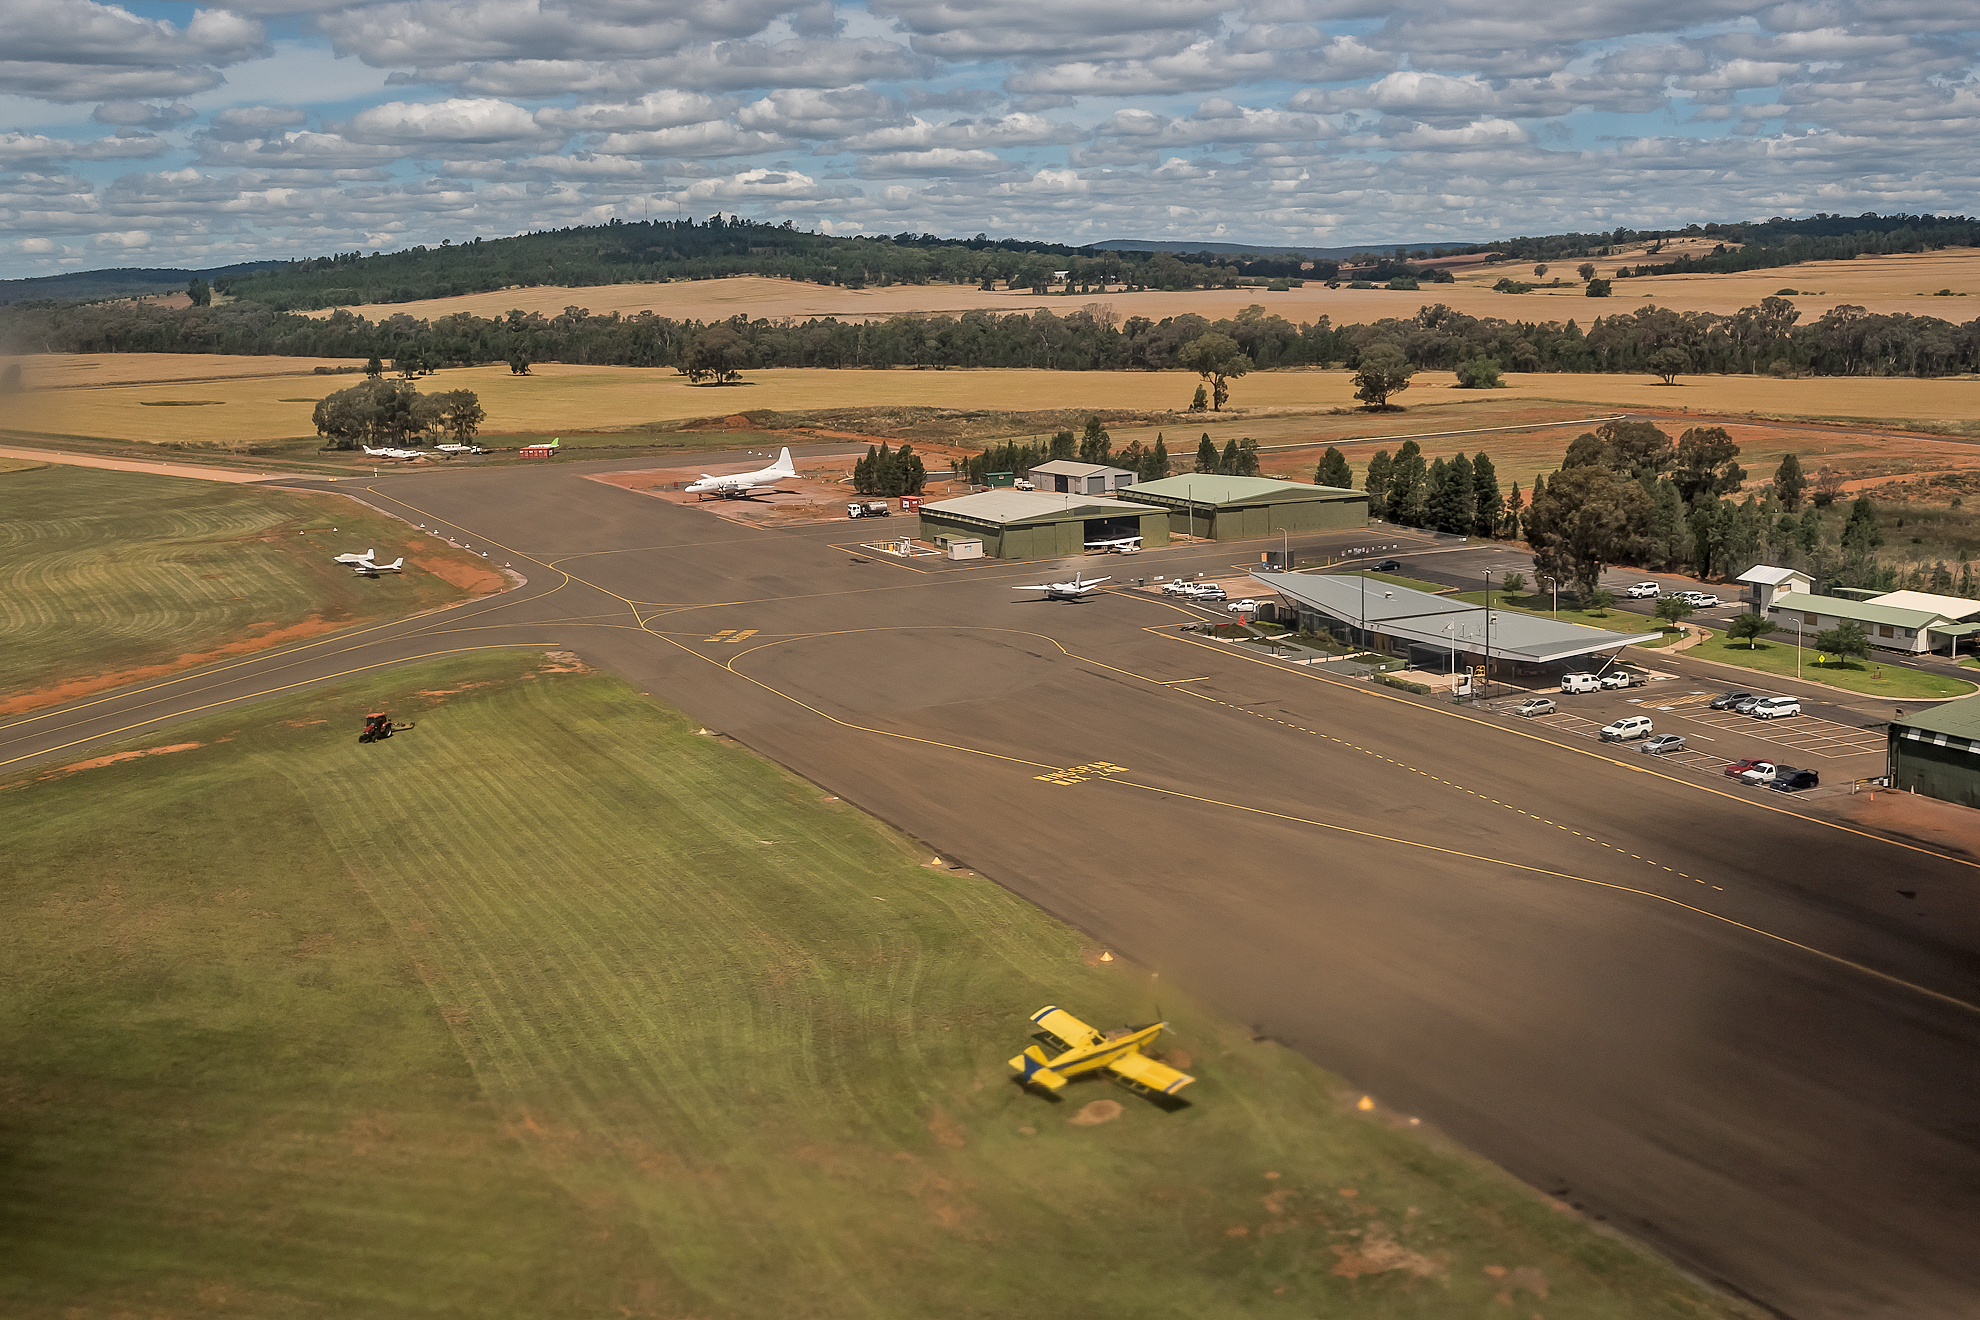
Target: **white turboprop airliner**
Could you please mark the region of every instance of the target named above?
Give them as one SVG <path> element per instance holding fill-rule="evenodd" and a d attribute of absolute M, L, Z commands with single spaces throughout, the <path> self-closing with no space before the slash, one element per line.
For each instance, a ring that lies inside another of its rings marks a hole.
<path fill-rule="evenodd" d="M 361 554 L 353 553 L 341 554 L 333 557 L 333 562 L 351 566 L 372 562 L 375 557 L 375 549 L 368 549 Z"/>
<path fill-rule="evenodd" d="M 781 481 L 794 479 L 797 475 L 788 447 L 782 449 L 775 464 L 755 472 L 725 476 L 702 475 L 700 479 L 685 486 L 684 492 L 700 495 L 714 495 L 724 498 L 749 498 L 757 487 L 773 487 Z"/>
<path fill-rule="evenodd" d="M 1072 582 L 1064 582 L 1013 587 L 1014 590 L 1039 591 L 1046 593 L 1046 598 L 1053 600 L 1076 600 L 1093 591 L 1101 584 L 1111 579 L 1107 577 L 1089 580 L 1077 572 Z"/>

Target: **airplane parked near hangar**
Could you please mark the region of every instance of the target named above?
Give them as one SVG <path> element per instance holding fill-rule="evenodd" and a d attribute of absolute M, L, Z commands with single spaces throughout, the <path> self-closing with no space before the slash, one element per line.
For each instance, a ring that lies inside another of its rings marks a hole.
<path fill-rule="evenodd" d="M 1132 554 L 1141 551 L 1142 536 L 1137 535 L 1115 539 L 1084 542 L 1087 550 L 1100 550 L 1107 553 Z"/>
<path fill-rule="evenodd" d="M 424 457 L 419 451 L 395 448 L 382 448 L 374 449 L 368 446 L 361 446 L 366 455 L 375 458 L 382 458 L 407 461 L 418 459 Z"/>
<path fill-rule="evenodd" d="M 1089 580 L 1084 579 L 1082 574 L 1076 572 L 1075 579 L 1070 582 L 1063 582 L 1012 587 L 1013 590 L 1045 592 L 1048 600 L 1076 600 L 1093 591 L 1101 584 L 1112 579 L 1105 577 Z"/>
<path fill-rule="evenodd" d="M 795 479 L 797 474 L 788 447 L 781 449 L 777 462 L 755 472 L 725 476 L 702 475 L 699 479 L 683 488 L 685 493 L 740 499 L 751 497 L 758 487 L 773 488 L 779 481 Z"/>
<path fill-rule="evenodd" d="M 483 447 L 472 444 L 443 443 L 435 447 L 436 452 L 450 456 L 461 454 L 477 455 L 487 452 Z"/>
<path fill-rule="evenodd" d="M 353 553 L 341 554 L 333 557 L 332 561 L 341 564 L 354 566 L 358 564 L 372 562 L 375 558 L 375 549 L 368 549 L 361 554 Z"/>
<path fill-rule="evenodd" d="M 1126 1030 L 1110 1038 L 1057 1006 L 1047 1006 L 1029 1018 L 1058 1053 L 1051 1057 L 1035 1044 L 1008 1062 L 1024 1082 L 1053 1091 L 1063 1088 L 1071 1077 L 1104 1069 L 1126 1081 L 1135 1090 L 1172 1097 L 1196 1080 L 1140 1052 L 1165 1029 L 1165 1022 Z"/>

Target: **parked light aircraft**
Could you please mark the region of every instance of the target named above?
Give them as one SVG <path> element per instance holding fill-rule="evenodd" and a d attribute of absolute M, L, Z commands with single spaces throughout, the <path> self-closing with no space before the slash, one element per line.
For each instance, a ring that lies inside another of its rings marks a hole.
<path fill-rule="evenodd" d="M 341 554 L 333 557 L 333 562 L 346 565 L 354 565 L 372 562 L 375 557 L 375 549 L 369 549 L 361 554 L 353 553 Z"/>
<path fill-rule="evenodd" d="M 388 564 L 379 564 L 367 560 L 349 565 L 360 576 L 376 577 L 379 572 L 391 572 L 398 573 L 403 571 L 404 559 L 401 557 Z"/>
<path fill-rule="evenodd" d="M 471 444 L 458 444 L 448 443 L 435 446 L 436 452 L 448 455 L 465 454 L 482 454 L 488 451 L 477 445 Z"/>
<path fill-rule="evenodd" d="M 374 449 L 368 446 L 362 446 L 364 453 L 369 456 L 376 458 L 383 458 L 408 461 L 424 457 L 419 451 L 395 448 L 382 448 Z"/>
<path fill-rule="evenodd" d="M 777 462 L 768 467 L 754 472 L 724 476 L 704 474 L 696 481 L 683 488 L 685 492 L 700 495 L 714 495 L 724 498 L 749 498 L 758 487 L 773 487 L 780 481 L 794 479 L 797 475 L 788 447 L 781 449 Z"/>
<path fill-rule="evenodd" d="M 1099 550 L 1109 553 L 1129 554 L 1138 553 L 1141 549 L 1142 536 L 1138 535 L 1113 539 L 1085 542 L 1085 548 L 1089 550 Z"/>
<path fill-rule="evenodd" d="M 1050 1057 L 1036 1044 L 1008 1062 L 1024 1082 L 1057 1092 L 1071 1077 L 1103 1069 L 1126 1081 L 1133 1089 L 1171 1097 L 1196 1080 L 1140 1052 L 1164 1030 L 1166 1023 L 1128 1029 L 1110 1038 L 1057 1006 L 1047 1006 L 1029 1018 L 1058 1053 Z"/>
<path fill-rule="evenodd" d="M 1093 591 L 1101 584 L 1112 579 L 1105 577 L 1089 580 L 1083 578 L 1082 574 L 1076 572 L 1075 579 L 1070 582 L 1064 582 L 1012 587 L 1013 590 L 1046 592 L 1046 599 L 1059 600 L 1076 600 Z"/>

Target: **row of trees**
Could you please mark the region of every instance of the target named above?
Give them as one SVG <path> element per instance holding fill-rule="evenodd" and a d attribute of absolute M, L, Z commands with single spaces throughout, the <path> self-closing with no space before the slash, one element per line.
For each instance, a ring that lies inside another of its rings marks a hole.
<path fill-rule="evenodd" d="M 1518 487 L 1512 493 L 1514 519 L 1508 523 L 1508 501 L 1500 489 L 1496 470 L 1489 456 L 1482 452 L 1471 459 L 1460 453 L 1448 461 L 1441 457 L 1427 463 L 1416 440 L 1406 440 L 1393 457 L 1387 450 L 1378 451 L 1370 460 L 1364 481 L 1372 516 L 1400 524 L 1468 536 L 1492 537 L 1517 534 Z M 1344 485 L 1349 470 L 1345 457 L 1329 447 L 1316 470 L 1315 481 L 1324 485 Z"/>
<path fill-rule="evenodd" d="M 676 367 L 716 379 L 769 367 L 1020 367 L 1071 370 L 1193 370 L 1215 386 L 1212 402 L 1244 371 L 1341 363 L 1377 380 L 1369 393 L 1386 403 L 1401 370 L 1455 370 L 1475 384 L 1491 384 L 1498 371 L 1778 373 L 1927 376 L 1980 370 L 1980 318 L 1961 324 L 1911 314 L 1872 314 L 1852 304 L 1834 307 L 1808 326 L 1787 298 L 1771 297 L 1728 316 L 1645 307 L 1595 320 L 1585 332 L 1576 321 L 1538 322 L 1473 317 L 1436 303 L 1412 316 L 1337 327 L 1325 317 L 1297 325 L 1256 305 L 1229 319 L 1119 317 L 1111 303 L 1091 302 L 1067 313 L 904 315 L 880 323 L 736 319 L 711 325 L 642 314 L 594 316 L 576 305 L 555 316 L 517 311 L 487 319 L 462 313 L 430 322 L 401 313 L 375 323 L 344 309 L 317 319 L 246 303 L 172 309 L 149 303 L 16 304 L 0 309 L 0 343 L 15 352 L 185 352 L 408 359 L 439 367 L 509 361 Z"/>
<path fill-rule="evenodd" d="M 462 389 L 422 395 L 409 379 L 387 380 L 374 376 L 355 386 L 332 394 L 317 403 L 313 413 L 314 427 L 333 449 L 351 450 L 365 444 L 403 446 L 423 444 L 441 434 L 451 434 L 457 443 L 471 444 L 486 416 L 475 392 Z"/>
<path fill-rule="evenodd" d="M 1138 482 L 1155 481 L 1176 474 L 1164 433 L 1159 432 L 1150 446 L 1137 439 L 1117 453 L 1113 450 L 1111 438 L 1097 416 L 1089 416 L 1080 435 L 1065 429 L 1042 441 L 1004 442 L 963 458 L 957 465 L 958 475 L 970 484 L 984 484 L 988 474 L 1009 472 L 1026 479 L 1033 468 L 1049 461 L 1063 460 L 1115 466 L 1134 472 Z M 1258 445 L 1250 437 L 1230 439 L 1220 452 L 1207 432 L 1201 435 L 1191 466 L 1184 470 L 1201 474 L 1251 476 L 1261 474 Z"/>
<path fill-rule="evenodd" d="M 870 446 L 867 455 L 855 461 L 852 477 L 855 492 L 862 495 L 888 497 L 920 495 L 925 490 L 927 476 L 924 462 L 907 443 L 894 451 L 885 442 L 876 448 Z"/>

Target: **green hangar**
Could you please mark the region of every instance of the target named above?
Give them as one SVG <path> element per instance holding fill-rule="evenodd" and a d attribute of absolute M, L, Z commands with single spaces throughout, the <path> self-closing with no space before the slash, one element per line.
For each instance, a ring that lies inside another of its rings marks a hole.
<path fill-rule="evenodd" d="M 1972 807 L 1980 806 L 1980 697 L 1970 697 L 1938 705 L 1910 715 L 1898 714 L 1888 724 L 1887 774 L 1890 787 Z"/>
<path fill-rule="evenodd" d="M 921 505 L 919 539 L 938 545 L 960 541 L 980 541 L 984 556 L 1017 561 L 1080 555 L 1097 542 L 1138 540 L 1143 548 L 1168 545 L 1171 517 L 1164 509 L 1147 504 L 1075 494 L 995 489 Z"/>
<path fill-rule="evenodd" d="M 1185 474 L 1132 486 L 1134 500 L 1166 508 L 1170 533 L 1228 541 L 1288 533 L 1358 529 L 1368 524 L 1367 493 L 1271 478 Z"/>

